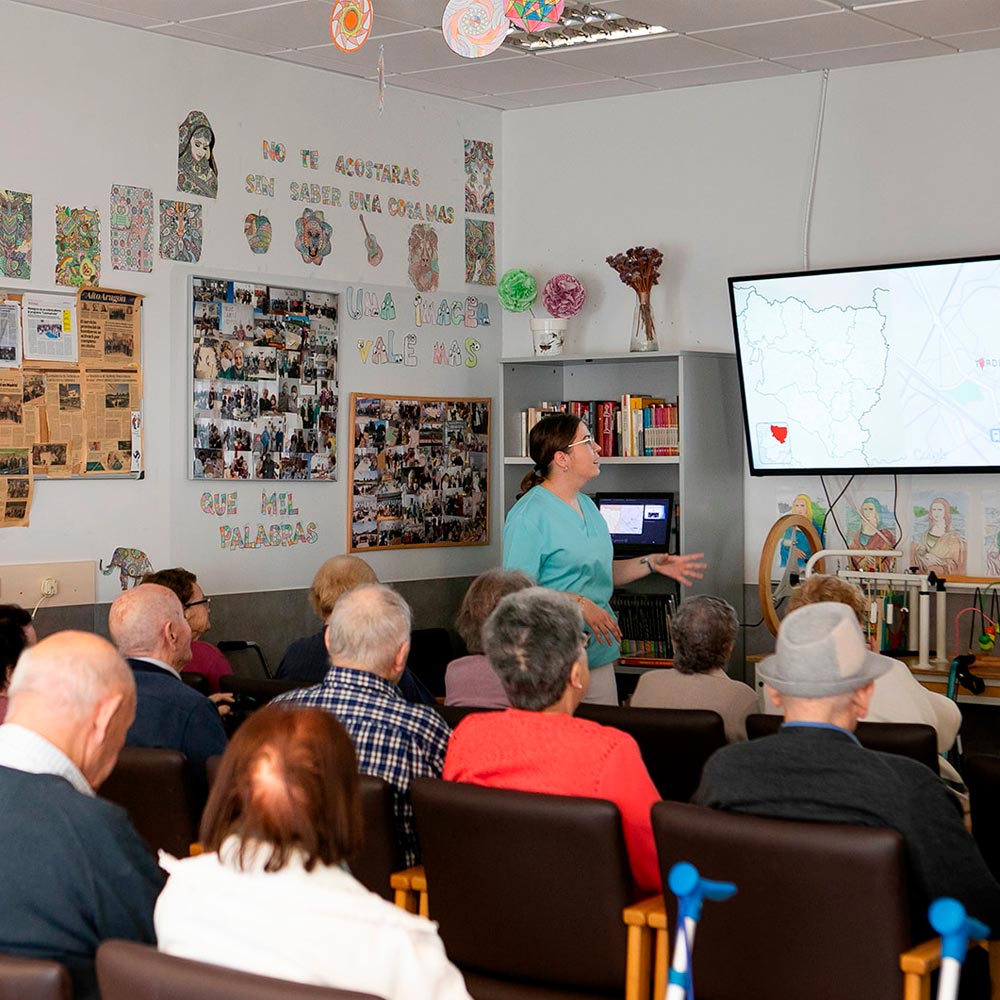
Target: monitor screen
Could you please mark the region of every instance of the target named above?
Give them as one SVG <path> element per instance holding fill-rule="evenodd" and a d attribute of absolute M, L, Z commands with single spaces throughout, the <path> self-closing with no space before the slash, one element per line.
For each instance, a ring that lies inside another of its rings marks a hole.
<path fill-rule="evenodd" d="M 1000 256 L 731 278 L 729 284 L 751 474 L 770 475 L 875 472 L 891 473 L 992 472 L 1000 460 Z"/>
<path fill-rule="evenodd" d="M 669 545 L 674 498 L 672 493 L 598 493 L 594 499 L 607 524 L 614 546 L 616 556 L 640 555 L 655 551 L 667 551 Z"/>

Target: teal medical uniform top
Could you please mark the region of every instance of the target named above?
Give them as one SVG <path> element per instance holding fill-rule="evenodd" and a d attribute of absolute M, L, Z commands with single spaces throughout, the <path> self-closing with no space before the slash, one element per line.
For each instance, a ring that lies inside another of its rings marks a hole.
<path fill-rule="evenodd" d="M 517 501 L 508 514 L 503 529 L 503 567 L 524 571 L 541 586 L 583 596 L 614 616 L 610 603 L 613 590 L 613 546 L 607 525 L 594 502 L 586 495 L 578 494 L 583 517 L 573 508 L 543 486 L 535 486 Z M 596 636 L 588 648 L 588 664 L 591 669 L 612 663 L 620 654 L 620 646 L 615 640 L 609 645 L 598 641 Z"/>

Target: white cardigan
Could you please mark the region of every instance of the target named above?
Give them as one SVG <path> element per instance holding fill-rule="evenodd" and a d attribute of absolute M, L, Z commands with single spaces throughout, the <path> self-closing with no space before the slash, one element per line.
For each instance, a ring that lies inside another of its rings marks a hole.
<path fill-rule="evenodd" d="M 448 959 L 434 923 L 401 910 L 365 888 L 343 868 L 318 865 L 308 873 L 298 857 L 276 873 L 263 872 L 263 861 L 249 863 L 245 871 L 231 863 L 238 843 L 230 837 L 219 852 L 179 860 L 161 852 L 160 865 L 171 875 L 155 907 L 154 922 L 160 952 L 287 980 L 370 993 L 392 1000 L 470 1000 L 461 974 Z"/>

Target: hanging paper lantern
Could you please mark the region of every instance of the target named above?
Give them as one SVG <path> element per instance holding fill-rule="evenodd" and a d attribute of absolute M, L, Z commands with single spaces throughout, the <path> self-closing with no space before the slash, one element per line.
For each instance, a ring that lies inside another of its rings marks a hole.
<path fill-rule="evenodd" d="M 504 0 L 449 0 L 442 19 L 442 30 L 446 43 L 457 54 L 466 58 L 477 58 L 487 55 L 497 49 L 505 39 L 509 28 L 509 22 L 504 12 Z"/>
<path fill-rule="evenodd" d="M 564 0 L 507 0 L 505 12 L 507 17 L 515 27 L 528 32 L 535 32 L 544 30 L 553 26 L 557 23 L 563 12 Z"/>
<path fill-rule="evenodd" d="M 373 11 L 371 0 L 337 0 L 332 9 L 330 24 L 330 34 L 335 45 L 341 50 L 347 53 L 353 53 L 363 46 L 367 40 L 372 27 Z"/>

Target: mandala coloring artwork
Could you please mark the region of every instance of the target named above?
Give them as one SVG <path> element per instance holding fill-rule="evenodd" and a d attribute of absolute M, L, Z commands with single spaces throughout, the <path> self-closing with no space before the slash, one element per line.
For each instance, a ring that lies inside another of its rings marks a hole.
<path fill-rule="evenodd" d="M 165 259 L 187 262 L 199 262 L 202 252 L 203 230 L 201 205 L 176 201 L 160 200 L 159 206 L 160 216 L 160 256 Z"/>
<path fill-rule="evenodd" d="M 250 213 L 245 217 L 244 231 L 249 247 L 254 254 L 264 254 L 268 252 L 272 238 L 272 226 L 268 217 L 257 213 Z"/>
<path fill-rule="evenodd" d="M 55 237 L 56 255 L 55 282 L 59 284 L 77 287 L 85 285 L 98 285 L 100 281 L 101 252 L 100 247 L 100 218 L 98 209 L 75 209 L 64 206 L 56 206 L 56 233 Z"/>
<path fill-rule="evenodd" d="M 371 0 L 337 0 L 332 9 L 330 24 L 330 35 L 335 45 L 343 52 L 352 53 L 360 49 L 366 42 L 371 30 L 373 19 L 373 11 Z"/>
<path fill-rule="evenodd" d="M 13 278 L 28 280 L 31 276 L 32 240 L 32 194 L 0 189 L 0 274 Z"/>
<path fill-rule="evenodd" d="M 555 25 L 562 14 L 565 0 L 507 0 L 505 14 L 515 27 L 528 32 L 542 31 Z"/>
<path fill-rule="evenodd" d="M 295 248 L 300 254 L 304 262 L 319 266 L 332 249 L 331 239 L 333 231 L 332 225 L 326 222 L 323 211 L 315 211 L 306 207 L 301 217 L 295 221 L 296 231 Z"/>
<path fill-rule="evenodd" d="M 496 50 L 503 43 L 509 28 L 509 22 L 504 12 L 504 0 L 449 0 L 443 15 L 442 30 L 446 43 L 457 54 L 466 58 L 477 58 L 485 56 Z"/>
<path fill-rule="evenodd" d="M 439 282 L 438 235 L 434 227 L 419 222 L 412 227 L 408 242 L 408 277 L 416 289 L 423 292 L 436 290 Z"/>
<path fill-rule="evenodd" d="M 465 219 L 465 282 L 491 286 L 496 285 L 495 242 L 495 225 L 493 221 L 482 221 Z"/>
<path fill-rule="evenodd" d="M 119 270 L 145 272 L 152 272 L 153 260 L 152 234 L 153 230 L 153 195 L 150 189 L 126 185 L 113 184 L 111 188 L 110 239 L 112 269 Z"/>
<path fill-rule="evenodd" d="M 492 185 L 492 171 L 494 167 L 494 159 L 493 144 L 490 142 L 466 139 L 464 143 L 464 150 L 466 181 L 465 186 L 465 211 L 480 214 L 494 214 L 495 206 L 495 197 Z"/>

